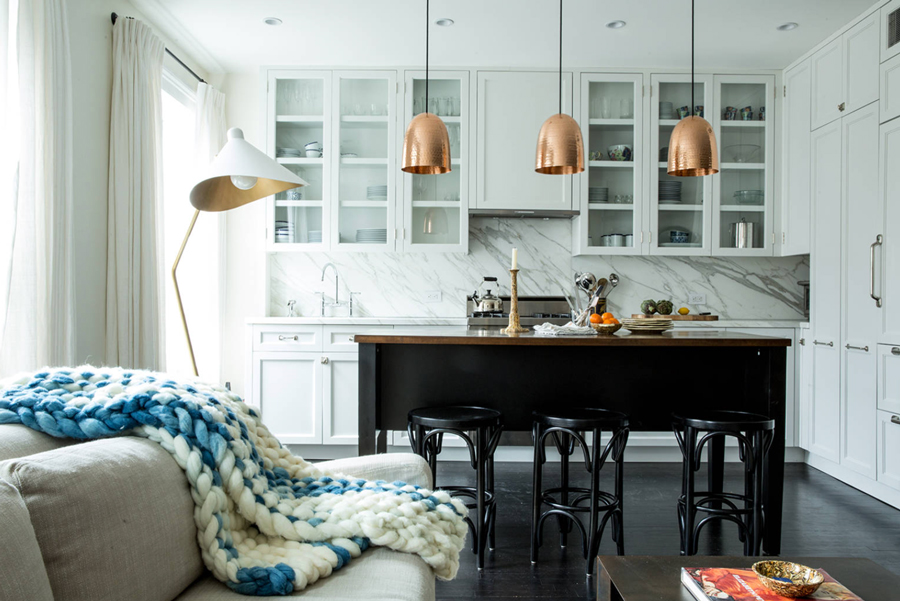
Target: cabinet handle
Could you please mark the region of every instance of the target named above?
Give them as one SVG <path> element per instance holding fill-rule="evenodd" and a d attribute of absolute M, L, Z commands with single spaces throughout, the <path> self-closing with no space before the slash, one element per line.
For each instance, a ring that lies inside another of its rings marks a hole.
<path fill-rule="evenodd" d="M 843 102 L 838 105 L 838 107 L 839 111 L 843 112 L 845 109 L 845 103 Z"/>
<path fill-rule="evenodd" d="M 355 342 L 355 336 L 350 336 L 349 339 L 350 342 Z"/>
<path fill-rule="evenodd" d="M 801 338 L 799 341 L 799 344 L 803 346 L 807 345 L 806 344 L 806 342 L 805 338 Z"/>
<path fill-rule="evenodd" d="M 328 357 L 322 357 L 321 359 L 321 363 L 326 365 L 330 362 L 329 361 Z"/>
<path fill-rule="evenodd" d="M 858 350 L 866 352 L 870 351 L 869 350 L 869 346 L 867 345 L 862 347 L 850 345 L 851 344 L 846 344 L 845 347 L 848 350 Z"/>
<path fill-rule="evenodd" d="M 876 240 L 870 246 L 870 296 L 875 302 L 877 308 L 882 307 L 882 298 L 875 295 L 875 246 L 881 246 L 883 242 L 883 238 L 880 234 L 876 236 Z"/>
<path fill-rule="evenodd" d="M 894 415 L 891 417 L 891 421 L 893 424 L 897 424 L 900 425 L 900 416 Z"/>
<path fill-rule="evenodd" d="M 825 342 L 823 342 L 815 340 L 813 345 L 819 345 L 833 347 L 834 345 L 833 341 Z"/>
<path fill-rule="evenodd" d="M 299 341 L 299 337 L 298 335 L 288 336 L 283 335 L 279 335 L 278 338 L 279 341 Z"/>
<path fill-rule="evenodd" d="M 900 347 L 892 347 L 891 352 L 894 356 L 900 355 Z"/>

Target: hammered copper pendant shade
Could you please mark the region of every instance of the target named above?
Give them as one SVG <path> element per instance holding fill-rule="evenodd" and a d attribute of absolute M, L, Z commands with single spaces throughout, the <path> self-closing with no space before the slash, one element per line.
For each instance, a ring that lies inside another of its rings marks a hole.
<path fill-rule="evenodd" d="M 421 113 L 412 119 L 407 129 L 404 140 L 401 170 L 408 173 L 417 174 L 443 174 L 451 171 L 449 139 L 448 131 L 443 121 L 438 117 L 430 113 Z"/>
<path fill-rule="evenodd" d="M 561 113 L 552 116 L 545 121 L 540 130 L 537 145 L 535 171 L 544 174 L 561 174 L 566 175 L 579 173 L 584 171 L 584 147 L 581 129 L 575 120 L 569 116 Z"/>
<path fill-rule="evenodd" d="M 670 138 L 667 171 L 668 175 L 675 176 L 703 176 L 715 174 L 719 171 L 719 162 L 716 138 L 712 126 L 702 117 L 690 116 L 681 120 L 674 128 Z"/>

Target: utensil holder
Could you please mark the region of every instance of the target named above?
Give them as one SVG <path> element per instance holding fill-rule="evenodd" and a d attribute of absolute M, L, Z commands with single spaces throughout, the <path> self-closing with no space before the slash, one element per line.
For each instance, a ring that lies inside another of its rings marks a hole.
<path fill-rule="evenodd" d="M 501 331 L 504 333 L 511 334 L 525 333 L 529 330 L 521 327 L 518 309 L 517 278 L 518 269 L 510 269 L 511 281 L 511 293 L 509 319 L 509 326 Z"/>

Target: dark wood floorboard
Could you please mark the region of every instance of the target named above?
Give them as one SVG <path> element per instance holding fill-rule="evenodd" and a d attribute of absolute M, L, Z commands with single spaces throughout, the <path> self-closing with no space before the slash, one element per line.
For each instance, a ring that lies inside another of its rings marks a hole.
<path fill-rule="evenodd" d="M 529 599 L 564 601 L 594 599 L 593 584 L 585 578 L 578 532 L 572 533 L 568 549 L 560 549 L 555 521 L 547 520 L 539 563 L 533 567 L 530 562 L 531 463 L 498 463 L 496 469 L 498 506 L 496 551 L 487 557 L 484 571 L 479 574 L 470 547 L 462 552 L 460 572 L 454 581 L 437 583 L 437 600 L 442 601 L 469 599 L 516 600 Z M 782 555 L 867 557 L 900 575 L 900 510 L 891 507 L 804 464 L 787 464 L 786 469 Z M 637 555 L 677 555 L 679 551 L 675 504 L 680 488 L 680 463 L 626 463 L 625 468 L 625 553 Z M 700 555 L 742 555 L 742 546 L 737 537 L 737 526 L 727 524 L 707 526 L 701 535 Z M 440 462 L 438 468 L 438 485 L 460 484 L 474 481 L 473 472 L 466 462 Z M 727 464 L 725 489 L 742 490 L 739 468 L 736 464 Z M 545 469 L 544 483 L 558 481 L 558 464 L 548 464 Z M 573 462 L 571 472 L 575 481 L 587 483 L 587 475 L 582 466 Z M 601 554 L 616 554 L 607 529 L 601 548 Z"/>

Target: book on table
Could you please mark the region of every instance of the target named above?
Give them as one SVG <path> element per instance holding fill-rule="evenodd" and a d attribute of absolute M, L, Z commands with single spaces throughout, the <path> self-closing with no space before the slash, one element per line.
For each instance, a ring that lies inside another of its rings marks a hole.
<path fill-rule="evenodd" d="M 864 601 L 829 575 L 823 570 L 817 570 L 824 575 L 824 582 L 812 596 L 795 599 L 782 596 L 766 588 L 751 569 L 717 568 L 694 568 L 686 567 L 681 569 L 681 580 L 686 589 L 699 601 L 788 601 L 821 600 Z"/>

